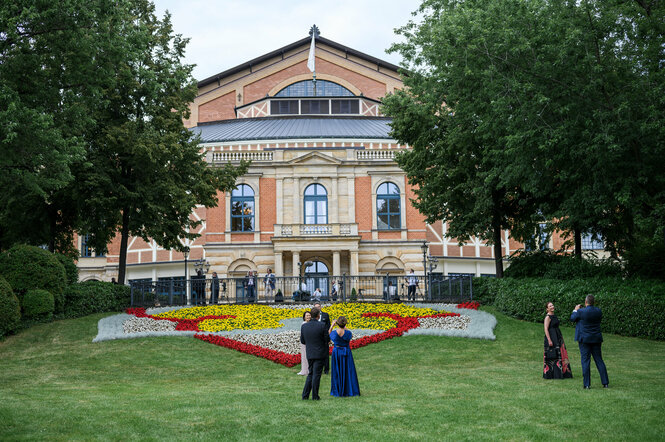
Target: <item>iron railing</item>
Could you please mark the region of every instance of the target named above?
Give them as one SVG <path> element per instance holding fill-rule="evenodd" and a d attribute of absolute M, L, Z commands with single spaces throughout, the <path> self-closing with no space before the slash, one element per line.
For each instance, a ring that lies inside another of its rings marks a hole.
<path fill-rule="evenodd" d="M 267 285 L 264 276 L 257 277 L 221 278 L 215 279 L 194 277 L 186 281 L 182 278 L 130 281 L 132 306 L 203 305 L 215 304 L 284 303 L 310 302 L 317 300 L 324 302 L 461 302 L 473 300 L 472 278 L 465 276 L 445 277 L 441 275 L 428 275 L 427 285 L 424 276 L 388 275 L 336 276 L 307 275 L 303 277 L 276 277 L 274 290 Z M 412 277 L 416 280 L 415 288 L 409 290 L 409 282 L 414 283 Z"/>

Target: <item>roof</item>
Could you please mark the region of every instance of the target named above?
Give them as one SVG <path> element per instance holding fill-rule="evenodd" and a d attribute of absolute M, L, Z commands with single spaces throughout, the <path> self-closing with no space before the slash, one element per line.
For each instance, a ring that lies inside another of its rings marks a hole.
<path fill-rule="evenodd" d="M 310 46 L 311 41 L 311 37 L 307 37 L 251 60 L 228 70 L 224 71 L 198 82 L 198 87 L 200 88 L 218 81 L 224 78 L 251 68 L 263 62 L 278 56 L 283 56 L 285 53 L 304 45 Z M 401 68 L 398 66 L 340 44 L 319 36 L 315 38 L 319 42 L 341 51 L 349 55 L 351 55 L 377 65 L 377 68 L 382 67 L 398 72 Z"/>
<path fill-rule="evenodd" d="M 237 119 L 208 123 L 203 123 L 191 129 L 193 133 L 199 134 L 203 143 L 254 140 L 271 140 L 312 138 L 316 139 L 333 138 L 388 139 L 393 139 L 390 135 L 390 123 L 393 119 L 382 117 L 324 117 L 269 117 L 265 118 Z"/>

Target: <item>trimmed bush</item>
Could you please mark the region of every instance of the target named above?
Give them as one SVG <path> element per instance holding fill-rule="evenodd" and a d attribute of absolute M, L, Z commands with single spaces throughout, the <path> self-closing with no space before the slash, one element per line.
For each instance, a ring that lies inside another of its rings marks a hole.
<path fill-rule="evenodd" d="M 61 313 L 64 308 L 64 301 L 63 292 L 66 285 L 65 268 L 53 254 L 38 247 L 25 245 L 16 245 L 10 249 L 0 254 L 0 276 L 4 277 L 11 286 L 23 306 L 22 298 L 27 291 L 34 289 L 47 290 L 53 295 L 55 302 L 55 313 Z"/>
<path fill-rule="evenodd" d="M 472 281 L 473 295 L 473 300 L 480 302 L 483 305 L 490 305 L 494 303 L 494 299 L 496 291 L 494 286 L 499 280 L 498 278 L 490 277 L 474 277 Z"/>
<path fill-rule="evenodd" d="M 539 277 L 551 279 L 562 279 L 566 280 L 573 279 L 599 277 L 620 277 L 622 273 L 620 265 L 616 262 L 605 260 L 592 260 L 565 254 L 559 254 L 550 250 L 531 252 L 518 252 L 511 257 L 510 266 L 504 271 L 504 277 L 513 278 L 526 278 Z"/>
<path fill-rule="evenodd" d="M 517 318 L 535 322 L 542 322 L 545 316 L 545 304 L 549 301 L 554 302 L 557 313 L 563 324 L 568 324 L 568 319 L 576 304 L 584 304 L 584 299 L 587 294 L 593 294 L 596 299 L 596 304 L 603 312 L 602 331 L 609 333 L 653 339 L 665 340 L 665 324 L 662 320 L 665 315 L 665 284 L 658 282 L 631 280 L 626 281 L 616 278 L 581 279 L 566 281 L 561 280 L 528 278 L 523 279 L 505 278 L 496 280 L 492 287 L 495 292 L 495 305 L 500 311 Z"/>
<path fill-rule="evenodd" d="M 65 291 L 65 316 L 69 318 L 74 318 L 88 315 L 94 313 L 105 312 L 122 311 L 128 307 L 130 303 L 130 287 L 122 285 L 118 285 L 106 282 L 92 281 L 88 281 L 81 283 L 77 283 L 69 286 Z"/>
<path fill-rule="evenodd" d="M 16 331 L 20 323 L 21 313 L 18 299 L 13 292 L 11 287 L 9 284 L 4 278 L 0 277 L 0 337 Z"/>
<path fill-rule="evenodd" d="M 28 290 L 23 297 L 23 305 L 22 303 L 24 318 L 39 321 L 47 321 L 52 319 L 54 308 L 54 297 L 48 290 L 35 289 L 33 290 Z"/>
<path fill-rule="evenodd" d="M 78 282 L 79 270 L 76 264 L 73 259 L 65 255 L 61 254 L 55 254 L 56 257 L 63 266 L 65 270 L 66 280 L 67 286 Z"/>

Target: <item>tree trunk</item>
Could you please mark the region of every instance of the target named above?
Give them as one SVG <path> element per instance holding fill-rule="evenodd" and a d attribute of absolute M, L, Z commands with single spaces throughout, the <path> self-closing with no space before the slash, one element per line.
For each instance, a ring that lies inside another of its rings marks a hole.
<path fill-rule="evenodd" d="M 495 225 L 493 228 L 493 243 L 495 259 L 495 272 L 497 278 L 503 278 L 503 255 L 501 243 L 501 228 Z"/>
<path fill-rule="evenodd" d="M 574 255 L 577 257 L 581 258 L 582 256 L 581 231 L 575 227 L 574 232 Z"/>
<path fill-rule="evenodd" d="M 48 215 L 49 219 L 49 237 L 48 248 L 51 253 L 55 253 L 55 249 L 57 232 L 57 222 L 55 213 L 55 210 L 52 205 L 48 205 L 47 210 Z"/>
<path fill-rule="evenodd" d="M 118 279 L 117 283 L 122 285 L 125 284 L 126 263 L 128 242 L 129 230 L 129 209 L 124 207 L 122 216 L 121 239 L 119 257 L 119 268 Z"/>

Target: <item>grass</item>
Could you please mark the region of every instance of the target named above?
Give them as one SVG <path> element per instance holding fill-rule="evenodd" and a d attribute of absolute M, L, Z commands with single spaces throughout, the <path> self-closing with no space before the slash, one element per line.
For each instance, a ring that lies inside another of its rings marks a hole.
<path fill-rule="evenodd" d="M 289 368 L 190 338 L 166 337 L 92 343 L 101 314 L 36 326 L 0 342 L 0 440 L 142 439 L 261 440 L 421 440 L 459 439 L 564 440 L 662 440 L 665 430 L 662 411 L 665 407 L 665 343 L 606 334 L 603 349 L 612 388 L 601 389 L 598 374 L 592 363 L 592 390 L 583 391 L 578 351 L 571 328 L 562 329 L 570 350 L 574 380 L 550 381 L 542 380 L 542 326 L 509 318 L 489 308 L 498 317 L 495 342 L 446 337 L 412 336 L 385 341 L 354 351 L 362 397 L 340 399 L 329 397 L 330 377 L 323 377 L 321 402 L 299 400 L 304 378 L 295 374 L 300 367 Z"/>

